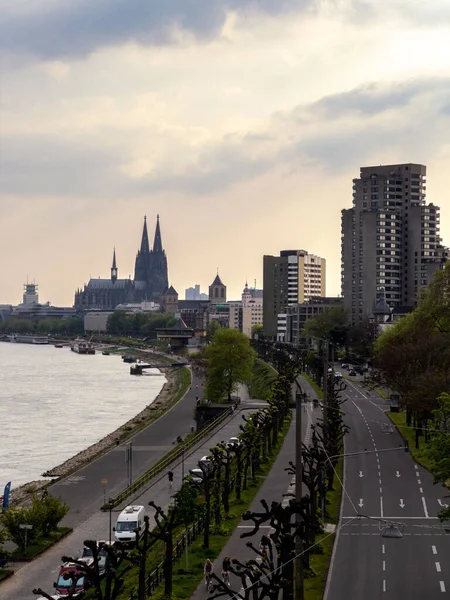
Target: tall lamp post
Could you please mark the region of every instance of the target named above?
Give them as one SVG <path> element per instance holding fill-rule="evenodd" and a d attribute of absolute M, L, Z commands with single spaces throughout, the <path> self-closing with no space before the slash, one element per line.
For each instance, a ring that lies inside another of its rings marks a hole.
<path fill-rule="evenodd" d="M 114 503 L 113 498 L 109 498 L 108 500 L 109 518 L 109 544 L 111 547 L 112 539 L 112 517 L 113 501 Z"/>

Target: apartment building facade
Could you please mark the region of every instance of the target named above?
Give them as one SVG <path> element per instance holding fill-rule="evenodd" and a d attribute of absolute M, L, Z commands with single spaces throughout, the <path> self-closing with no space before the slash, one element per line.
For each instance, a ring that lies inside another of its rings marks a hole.
<path fill-rule="evenodd" d="M 360 168 L 360 178 L 353 179 L 353 208 L 342 210 L 341 227 L 341 286 L 345 309 L 354 325 L 371 314 L 375 303 L 383 293 L 390 308 L 401 306 L 414 306 L 421 288 L 429 284 L 437 270 L 442 268 L 447 259 L 447 249 L 442 246 L 439 234 L 440 208 L 432 204 L 426 204 L 426 166 L 418 164 L 401 164 Z"/>
<path fill-rule="evenodd" d="M 265 255 L 263 259 L 263 319 L 264 335 L 276 340 L 279 323 L 279 316 L 286 314 L 287 307 L 308 301 L 311 297 L 325 296 L 326 290 L 326 262 L 324 258 L 311 254 L 304 250 L 285 250 L 280 252 L 280 256 Z"/>

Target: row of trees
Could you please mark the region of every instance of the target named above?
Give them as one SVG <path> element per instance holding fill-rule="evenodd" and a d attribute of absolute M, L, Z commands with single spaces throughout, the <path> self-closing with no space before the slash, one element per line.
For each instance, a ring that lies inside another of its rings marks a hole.
<path fill-rule="evenodd" d="M 75 317 L 67 319 L 46 318 L 33 320 L 22 319 L 15 317 L 11 317 L 6 320 L 0 320 L 0 333 L 9 334 L 13 333 L 40 334 L 47 334 L 69 336 L 77 335 L 83 333 L 84 329 L 83 320 Z"/>
<path fill-rule="evenodd" d="M 123 588 L 124 574 L 135 566 L 137 570 L 136 581 L 138 599 L 146 597 L 147 584 L 146 575 L 148 571 L 147 556 L 151 548 L 158 542 L 164 545 L 164 576 L 165 596 L 170 597 L 172 590 L 174 555 L 174 547 L 177 535 L 181 535 L 185 528 L 197 521 L 202 521 L 203 546 L 209 549 L 211 532 L 220 530 L 223 520 L 230 512 L 231 499 L 241 500 L 242 493 L 256 475 L 261 464 L 266 461 L 276 445 L 284 422 L 290 413 L 288 407 L 295 370 L 277 376 L 268 406 L 244 418 L 245 423 L 241 426 L 240 443 L 232 446 L 222 443 L 210 449 L 210 464 L 199 463 L 203 473 L 202 481 L 188 477 L 180 489 L 173 497 L 173 504 L 166 510 L 152 502 L 148 503 L 155 511 L 156 528 L 150 529 L 148 517 L 146 517 L 144 530 L 135 550 L 127 555 L 118 543 L 114 548 L 104 547 L 111 557 L 103 579 L 100 579 L 96 564 L 86 565 L 74 558 L 64 557 L 78 565 L 92 584 L 89 596 L 100 600 L 114 600 L 119 597 Z M 96 557 L 97 547 L 95 542 L 87 541 L 84 543 L 92 548 Z M 34 591 L 49 599 L 51 597 L 39 589 Z"/>
<path fill-rule="evenodd" d="M 116 310 L 108 317 L 107 326 L 107 333 L 114 335 L 148 336 L 157 329 L 169 327 L 175 324 L 176 320 L 171 314 L 159 312 L 140 312 L 129 314 L 122 310 Z"/>

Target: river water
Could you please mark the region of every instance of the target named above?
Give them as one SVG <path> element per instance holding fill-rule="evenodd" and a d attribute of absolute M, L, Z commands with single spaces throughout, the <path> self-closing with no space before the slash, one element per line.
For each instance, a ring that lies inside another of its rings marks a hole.
<path fill-rule="evenodd" d="M 163 376 L 130 377 L 130 365 L 123 362 L 120 356 L 111 355 L 105 356 L 98 352 L 94 355 L 79 355 L 67 348 L 57 349 L 52 345 L 17 344 L 0 342 L 0 496 L 6 483 L 11 480 L 13 488 L 27 482 L 42 478 L 42 473 L 60 464 L 117 429 L 154 401 L 166 380 Z"/>

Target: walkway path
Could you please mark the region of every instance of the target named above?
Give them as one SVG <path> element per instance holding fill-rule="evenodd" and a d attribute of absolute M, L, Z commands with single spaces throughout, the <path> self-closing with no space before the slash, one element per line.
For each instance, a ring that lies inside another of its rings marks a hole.
<path fill-rule="evenodd" d="M 17 571 L 14 576 L 0 585 L 0 594 L 1 600 L 29 600 L 33 588 L 39 586 L 49 592 L 53 589 L 53 583 L 56 579 L 61 562 L 61 555 L 76 556 L 81 550 L 85 539 L 108 540 L 111 529 L 109 521 L 110 513 L 101 513 L 98 509 L 95 513 L 91 515 L 78 525 L 71 534 L 36 560 Z M 197 467 L 198 459 L 207 454 L 210 448 L 221 441 L 226 441 L 240 432 L 239 427 L 243 422 L 242 415 L 255 410 L 253 406 L 246 408 L 244 401 L 240 409 L 215 432 L 207 439 L 203 440 L 202 446 L 184 459 L 184 471 L 187 476 L 189 469 Z M 127 504 L 141 504 L 147 507 L 150 500 L 166 509 L 172 501 L 171 497 L 180 487 L 183 467 L 180 460 L 173 469 L 174 477 L 173 487 L 170 488 L 165 472 L 144 491 L 137 496 L 128 499 Z M 121 507 L 117 507 L 111 514 L 111 527 L 114 526 Z M 120 464 L 125 466 L 123 460 L 123 455 L 113 451 L 112 454 L 120 458 Z"/>
<path fill-rule="evenodd" d="M 283 445 L 273 466 L 251 505 L 250 511 L 259 511 L 261 507 L 261 500 L 265 499 L 269 504 L 273 501 L 280 501 L 285 493 L 293 492 L 292 481 L 292 476 L 285 471 L 290 461 L 295 461 L 295 435 L 296 419 L 294 411 L 294 417 Z M 220 573 L 222 561 L 225 556 L 245 560 L 257 557 L 246 546 L 246 541 L 252 541 L 254 545 L 258 546 L 261 535 L 242 540 L 240 536 L 244 531 L 249 530 L 248 522 L 241 521 L 233 533 L 223 550 L 214 562 L 216 573 Z M 314 409 L 312 403 L 306 403 L 306 414 L 302 411 L 302 439 L 306 444 L 310 438 L 311 423 L 314 423 L 317 418 L 321 414 L 319 409 Z M 204 600 L 206 596 L 204 582 L 202 581 L 192 596 L 190 600 Z M 236 590 L 240 590 L 240 580 L 235 576 L 231 575 L 231 587 Z M 310 396 L 311 400 L 316 396 L 313 388 Z M 308 393 L 306 384 L 304 390 Z M 267 532 L 267 528 L 261 532 Z M 302 378 L 299 382 L 304 383 Z"/>

